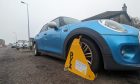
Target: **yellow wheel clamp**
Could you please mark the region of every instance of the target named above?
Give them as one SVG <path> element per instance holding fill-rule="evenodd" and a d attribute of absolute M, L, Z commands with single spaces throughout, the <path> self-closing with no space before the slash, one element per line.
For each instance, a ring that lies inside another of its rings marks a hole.
<path fill-rule="evenodd" d="M 75 39 L 74 39 L 72 43 L 69 51 L 68 54 L 65 64 L 65 68 L 64 69 L 76 74 L 86 79 L 90 80 L 94 80 L 95 78 L 95 76 L 94 71 L 93 73 L 88 63 L 86 58 L 80 45 L 80 37 L 79 39 L 77 38 Z"/>

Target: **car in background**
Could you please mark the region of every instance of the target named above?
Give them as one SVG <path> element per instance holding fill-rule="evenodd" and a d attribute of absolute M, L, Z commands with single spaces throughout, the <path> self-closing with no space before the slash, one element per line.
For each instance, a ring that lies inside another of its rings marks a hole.
<path fill-rule="evenodd" d="M 18 46 L 16 45 L 18 44 L 14 43 L 10 45 L 12 49 L 13 48 L 16 48 Z"/>
<path fill-rule="evenodd" d="M 25 49 L 29 48 L 29 42 L 26 40 L 18 40 L 17 44 L 17 48 L 16 46 L 17 50 L 21 49 Z"/>
<path fill-rule="evenodd" d="M 138 29 L 127 25 L 118 23 L 112 20 L 105 19 L 99 20 L 83 21 L 85 22 L 79 21 L 79 20 L 67 17 L 59 17 L 44 25 L 41 30 L 36 36 L 34 42 L 34 50 L 35 56 L 41 55 L 41 53 L 45 53 L 49 55 L 64 59 L 66 59 L 68 54 L 68 52 L 72 42 L 75 38 L 79 38 L 79 36 L 81 36 L 80 43 L 82 49 L 87 60 L 90 65 L 92 70 L 95 72 L 99 71 L 102 67 L 107 70 L 135 70 L 140 69 L 140 46 L 139 48 L 140 42 L 140 33 Z"/>
<path fill-rule="evenodd" d="M 29 45 L 29 41 L 25 41 L 23 44 L 23 48 L 27 49 L 27 48 L 31 47 Z"/>

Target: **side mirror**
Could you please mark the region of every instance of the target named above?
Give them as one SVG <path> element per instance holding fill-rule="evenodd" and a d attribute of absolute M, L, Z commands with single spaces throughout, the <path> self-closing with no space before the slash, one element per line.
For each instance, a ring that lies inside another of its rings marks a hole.
<path fill-rule="evenodd" d="M 49 22 L 48 25 L 48 27 L 52 28 L 57 29 L 57 24 L 54 22 Z"/>

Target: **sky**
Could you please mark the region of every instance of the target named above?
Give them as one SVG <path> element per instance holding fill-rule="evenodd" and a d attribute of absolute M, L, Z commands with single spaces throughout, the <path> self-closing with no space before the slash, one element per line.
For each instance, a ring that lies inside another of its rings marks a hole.
<path fill-rule="evenodd" d="M 127 6 L 127 8 L 128 14 L 133 17 L 140 17 L 140 9 L 139 11 L 140 0 L 22 0 L 23 1 L 29 4 L 29 8 L 30 28 L 30 33 L 31 37 L 34 37 L 39 32 L 43 25 L 59 16 L 66 16 L 75 18 L 81 20 L 98 14 L 107 11 L 118 11 L 122 10 L 122 7 L 125 2 Z M 28 38 L 28 31 L 27 18 L 27 14 L 26 5 L 19 2 L 22 1 L 20 0 L 0 0 L 0 39 L 4 39 L 6 42 L 6 44 L 16 42 L 16 36 L 18 40 L 27 40 Z"/>

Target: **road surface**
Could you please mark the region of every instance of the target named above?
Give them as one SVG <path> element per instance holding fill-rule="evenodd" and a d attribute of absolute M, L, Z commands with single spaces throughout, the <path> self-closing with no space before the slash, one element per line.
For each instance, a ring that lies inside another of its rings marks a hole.
<path fill-rule="evenodd" d="M 116 71 L 107 71 L 103 70 L 102 72 L 98 73 L 97 79 L 94 81 L 89 81 L 75 75 L 67 71 L 64 71 L 64 63 L 66 63 L 62 60 L 58 59 L 48 56 L 33 56 L 33 52 L 32 52 L 28 50 L 23 50 L 17 51 L 16 49 L 8 48 L 0 48 L 0 84 L 140 84 L 140 71 L 122 71 L 124 72 L 120 71 L 114 72 Z"/>

